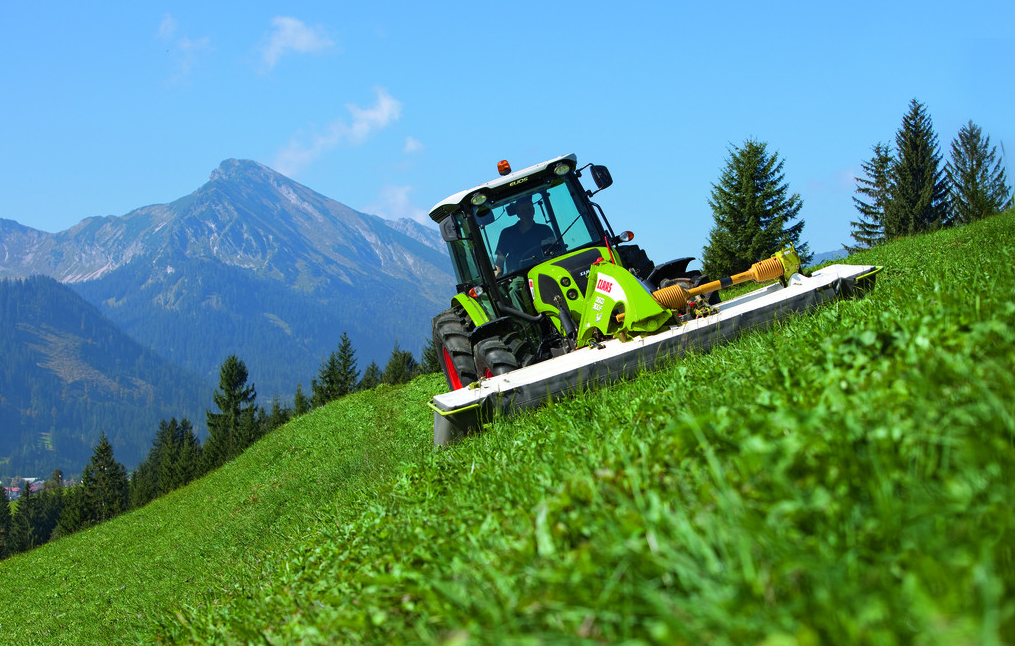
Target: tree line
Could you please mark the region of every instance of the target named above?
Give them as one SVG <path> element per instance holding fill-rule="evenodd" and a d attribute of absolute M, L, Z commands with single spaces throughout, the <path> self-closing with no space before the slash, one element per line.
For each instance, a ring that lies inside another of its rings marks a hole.
<path fill-rule="evenodd" d="M 397 340 L 384 370 L 372 361 L 360 376 L 354 349 L 348 335 L 343 332 L 337 349 L 322 362 L 317 377 L 312 380 L 310 397 L 303 393 L 301 384 L 297 385 L 293 407 L 283 406 L 276 396 L 268 410 L 256 404 L 256 387 L 248 382 L 249 376 L 245 363 L 233 354 L 221 364 L 219 386 L 212 397 L 218 411 L 205 410 L 209 435 L 202 444 L 187 418 L 161 420 L 146 458 L 129 475 L 125 467 L 115 459 L 112 444 L 103 431 L 77 484 L 66 488 L 62 471 L 57 468 L 37 492 L 30 483 L 21 479 L 21 497 L 12 503 L 5 488 L 0 487 L 0 560 L 107 520 L 131 509 L 138 508 L 229 462 L 264 435 L 299 415 L 356 391 L 376 388 L 379 384 L 404 384 L 419 375 L 440 371 L 432 340 L 425 348 L 418 362 L 411 351 L 401 349 Z"/>
<path fill-rule="evenodd" d="M 858 178 L 854 204 L 860 214 L 858 220 L 850 223 L 854 245 L 843 245 L 851 253 L 897 238 L 964 223 L 997 213 L 1013 203 L 1002 162 L 989 139 L 970 119 L 952 142 L 950 160 L 944 164 L 931 120 L 924 105 L 914 98 L 895 137 L 895 146 L 880 142 L 873 147 L 873 157 L 862 164 L 864 176 Z M 715 222 L 702 255 L 703 272 L 716 279 L 747 270 L 751 265 L 792 244 L 805 264 L 813 258 L 806 243 L 800 243 L 804 222 L 799 216 L 803 203 L 798 193 L 790 193 L 778 154 L 768 150 L 765 142 L 749 139 L 741 146 L 733 146 L 717 183 L 713 184 L 709 202 Z"/>
<path fill-rule="evenodd" d="M 873 145 L 873 156 L 862 164 L 863 176 L 856 178 L 856 195 L 853 200 L 860 217 L 851 223 L 854 245 L 844 247 L 851 253 L 898 238 L 949 226 L 965 224 L 999 212 L 1013 203 L 1003 164 L 990 140 L 972 120 L 962 127 L 950 146 L 950 159 L 944 163 L 930 116 L 922 103 L 913 98 L 895 138 L 895 147 L 882 141 Z"/>

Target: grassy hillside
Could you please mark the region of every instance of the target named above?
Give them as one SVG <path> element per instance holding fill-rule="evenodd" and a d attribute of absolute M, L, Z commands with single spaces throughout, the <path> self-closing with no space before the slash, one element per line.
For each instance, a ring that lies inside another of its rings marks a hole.
<path fill-rule="evenodd" d="M 408 387 L 352 396 L 277 430 L 233 464 L 135 513 L 0 564 L 0 638 L 6 643 L 164 642 L 169 643 L 661 643 L 763 644 L 872 643 L 1015 643 L 1015 309 L 1015 213 L 976 224 L 900 242 L 855 256 L 849 261 L 887 267 L 866 299 L 833 303 L 703 355 L 687 357 L 656 373 L 503 421 L 449 451 L 430 449 L 430 416 L 422 403 L 442 386 L 439 378 L 419 379 Z"/>

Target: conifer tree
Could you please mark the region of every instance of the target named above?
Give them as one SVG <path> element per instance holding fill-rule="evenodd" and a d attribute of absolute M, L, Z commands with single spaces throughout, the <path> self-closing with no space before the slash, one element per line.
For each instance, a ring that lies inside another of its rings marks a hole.
<path fill-rule="evenodd" d="M 715 279 L 747 270 L 752 264 L 768 257 L 791 244 L 795 245 L 802 261 L 806 263 L 810 258 L 806 244 L 800 244 L 799 240 L 804 224 L 803 220 L 791 223 L 799 214 L 803 204 L 798 193 L 790 195 L 783 171 L 784 162 L 778 159 L 778 154 L 768 154 L 765 143 L 750 139 L 741 147 L 733 146 L 725 168 L 720 177 L 718 184 L 714 184 L 709 202 L 715 223 L 710 233 L 710 239 L 702 254 L 704 272 Z"/>
<path fill-rule="evenodd" d="M 294 400 L 294 405 L 293 416 L 300 416 L 310 411 L 312 406 L 310 399 L 306 397 L 302 390 L 302 384 L 298 382 Z"/>
<path fill-rule="evenodd" d="M 41 544 L 36 531 L 37 501 L 35 500 L 36 496 L 31 490 L 31 485 L 27 480 L 23 480 L 20 487 L 21 491 L 11 522 L 10 538 L 8 544 L 11 554 L 27 551 Z"/>
<path fill-rule="evenodd" d="M 115 460 L 113 448 L 103 431 L 98 443 L 93 450 L 92 456 L 82 473 L 81 482 L 81 491 L 83 498 L 84 521 L 88 525 L 100 523 L 112 518 L 127 510 L 129 501 L 129 487 L 126 468 Z"/>
<path fill-rule="evenodd" d="M 885 213 L 884 229 L 887 240 L 932 230 L 948 224 L 948 186 L 941 163 L 941 158 L 937 137 L 933 130 L 932 122 L 924 106 L 914 98 L 896 136 L 896 157 L 890 173 L 890 196 Z"/>
<path fill-rule="evenodd" d="M 313 406 L 318 407 L 347 394 L 355 390 L 359 375 L 356 365 L 355 353 L 348 335 L 343 331 L 340 341 L 339 348 L 328 357 L 319 370 L 319 380 L 312 380 Z"/>
<path fill-rule="evenodd" d="M 426 343 L 421 354 L 421 358 L 418 370 L 420 374 L 431 374 L 441 372 L 441 369 L 434 340 L 431 336 Z"/>
<path fill-rule="evenodd" d="M 362 390 L 372 389 L 377 387 L 381 383 L 383 375 L 377 363 L 372 361 L 364 371 L 363 376 L 357 389 Z"/>
<path fill-rule="evenodd" d="M 407 350 L 403 350 L 399 347 L 399 343 L 396 339 L 392 352 L 386 365 L 382 379 L 383 383 L 390 384 L 397 384 L 406 383 L 411 380 L 416 368 L 416 362 L 411 352 Z"/>
<path fill-rule="evenodd" d="M 970 120 L 960 131 L 951 145 L 951 158 L 945 169 L 949 185 L 952 211 L 955 223 L 964 224 L 1000 211 L 1011 195 L 1001 160 L 997 158 L 996 149 L 991 147 L 989 136 L 984 137 L 980 128 Z"/>
<path fill-rule="evenodd" d="M 206 411 L 209 436 L 203 448 L 203 471 L 210 471 L 234 458 L 244 449 L 251 433 L 248 426 L 256 422 L 254 415 L 256 392 L 254 385 L 247 386 L 248 373 L 245 364 L 236 355 L 230 355 L 221 366 L 219 388 L 212 397 L 221 412 L 217 413 Z"/>
<path fill-rule="evenodd" d="M 283 406 L 276 395 L 272 401 L 271 413 L 267 417 L 265 423 L 265 432 L 269 432 L 283 425 L 288 422 L 292 415 L 292 411 L 288 408 Z"/>
<path fill-rule="evenodd" d="M 0 485 L 0 560 L 7 558 L 11 553 L 8 546 L 12 520 L 10 509 L 10 504 L 6 488 Z"/>
<path fill-rule="evenodd" d="M 71 534 L 87 526 L 86 514 L 82 486 L 78 484 L 67 489 L 64 495 L 64 505 L 55 534 L 58 536 L 63 536 Z"/>
<path fill-rule="evenodd" d="M 862 164 L 865 177 L 856 177 L 856 193 L 862 197 L 853 196 L 853 202 L 859 213 L 859 220 L 850 222 L 852 229 L 851 235 L 857 244 L 844 247 L 851 253 L 878 245 L 884 241 L 885 237 L 884 229 L 885 213 L 890 196 L 890 185 L 889 174 L 894 160 L 890 145 L 878 142 L 873 149 L 873 157 Z"/>
<path fill-rule="evenodd" d="M 38 497 L 38 512 L 36 518 L 35 528 L 40 544 L 49 542 L 52 538 L 64 506 L 64 498 L 63 475 L 61 469 L 56 469 L 44 484 L 42 492 Z"/>

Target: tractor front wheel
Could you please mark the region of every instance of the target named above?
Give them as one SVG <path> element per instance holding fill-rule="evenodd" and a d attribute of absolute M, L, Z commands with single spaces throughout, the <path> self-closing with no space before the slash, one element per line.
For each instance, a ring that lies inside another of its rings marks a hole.
<path fill-rule="evenodd" d="M 484 339 L 477 343 L 474 349 L 474 358 L 477 372 L 480 377 L 488 378 L 500 375 L 530 364 L 533 360 L 533 356 L 526 341 L 516 332 L 511 332 L 503 337 L 493 337 Z"/>
<path fill-rule="evenodd" d="M 450 389 L 456 390 L 474 382 L 478 379 L 473 353 L 464 315 L 459 308 L 452 307 L 442 312 L 434 318 L 432 324 L 434 345 L 444 374 Z"/>

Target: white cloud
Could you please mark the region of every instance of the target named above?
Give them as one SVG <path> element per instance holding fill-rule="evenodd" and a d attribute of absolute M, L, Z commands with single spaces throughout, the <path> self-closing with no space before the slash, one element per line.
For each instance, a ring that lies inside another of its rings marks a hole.
<path fill-rule="evenodd" d="M 333 47 L 334 43 L 327 35 L 322 26 L 310 27 L 298 19 L 284 16 L 276 16 L 272 21 L 272 30 L 268 36 L 267 41 L 261 50 L 263 59 L 269 70 L 273 68 L 282 56 L 288 52 L 305 53 L 318 53 Z"/>
<path fill-rule="evenodd" d="M 411 136 L 407 136 L 405 142 L 403 149 L 403 153 L 412 153 L 417 152 L 423 150 L 424 146 L 421 141 Z"/>
<path fill-rule="evenodd" d="M 159 26 L 158 35 L 161 40 L 170 41 L 175 33 L 178 26 L 177 21 L 169 14 L 165 14 Z"/>
<path fill-rule="evenodd" d="M 411 201 L 409 195 L 412 190 L 411 186 L 405 185 L 401 186 L 387 185 L 381 189 L 376 203 L 366 207 L 364 211 L 378 215 L 387 219 L 393 219 L 408 218 L 425 225 L 430 224 L 431 222 L 426 211 L 414 205 Z"/>
<path fill-rule="evenodd" d="M 157 34 L 159 40 L 163 41 L 167 47 L 166 51 L 171 55 L 174 61 L 175 70 L 168 81 L 175 82 L 189 75 L 197 64 L 202 53 L 210 48 L 210 38 L 204 37 L 195 40 L 185 36 L 177 36 L 178 28 L 178 22 L 169 14 L 165 14 L 160 23 Z"/>
<path fill-rule="evenodd" d="M 273 167 L 280 172 L 290 176 L 297 173 L 325 153 L 344 143 L 351 145 L 360 145 L 375 131 L 382 129 L 400 117 L 401 103 L 395 99 L 383 88 L 377 88 L 375 105 L 365 108 L 350 103 L 345 106 L 351 116 L 351 122 L 339 117 L 321 132 L 293 137 L 277 155 Z"/>

